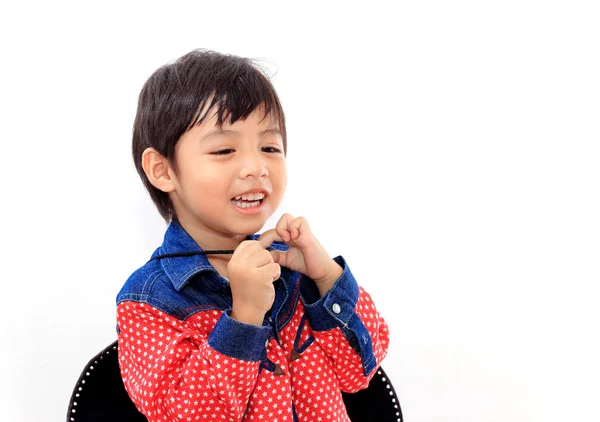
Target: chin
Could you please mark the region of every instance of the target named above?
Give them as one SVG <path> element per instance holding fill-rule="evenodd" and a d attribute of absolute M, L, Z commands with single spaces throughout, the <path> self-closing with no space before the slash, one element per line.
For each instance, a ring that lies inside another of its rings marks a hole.
<path fill-rule="evenodd" d="M 265 224 L 267 222 L 262 222 L 260 223 L 257 222 L 253 223 L 249 223 L 242 225 L 240 225 L 233 230 L 231 230 L 237 234 L 246 236 L 255 234 L 256 233 L 260 231 Z"/>

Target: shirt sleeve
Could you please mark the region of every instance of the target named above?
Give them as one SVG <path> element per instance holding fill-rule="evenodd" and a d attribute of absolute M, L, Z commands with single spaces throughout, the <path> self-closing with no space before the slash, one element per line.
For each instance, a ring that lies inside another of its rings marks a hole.
<path fill-rule="evenodd" d="M 301 283 L 301 293 L 307 318 L 312 329 L 315 339 L 334 363 L 336 373 L 343 391 L 354 392 L 367 387 L 370 380 L 387 354 L 389 342 L 389 333 L 387 324 L 376 308 L 370 295 L 358 285 L 343 257 L 339 256 L 333 259 L 344 269 L 342 274 L 327 293 L 321 297 L 315 284 L 311 279 L 304 277 Z"/>
<path fill-rule="evenodd" d="M 258 376 L 260 362 L 266 354 L 265 344 L 269 334 L 269 328 L 244 324 L 232 319 L 225 311 L 203 311 L 190 323 L 178 320 L 147 304 L 132 302 L 121 302 L 117 308 L 117 328 L 119 344 L 119 363 L 125 388 L 138 409 L 151 421 L 219 420 L 238 421 L 242 419 Z"/>

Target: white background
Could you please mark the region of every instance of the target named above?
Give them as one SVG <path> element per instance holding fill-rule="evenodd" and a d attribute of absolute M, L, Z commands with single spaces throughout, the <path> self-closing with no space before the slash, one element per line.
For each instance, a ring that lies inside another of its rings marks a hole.
<path fill-rule="evenodd" d="M 87 360 L 115 339 L 115 296 L 125 280 L 161 242 L 165 226 L 142 187 L 130 157 L 131 131 L 138 94 L 147 77 L 158 67 L 198 47 L 265 60 L 277 72 L 273 80 L 287 115 L 289 182 L 285 200 L 267 228 L 284 212 L 305 217 L 331 255 L 345 255 L 357 279 L 372 295 L 391 328 L 392 342 L 384 366 L 396 389 L 407 421 L 532 421 L 599 420 L 599 340 L 600 174 L 600 34 L 597 1 L 423 1 L 405 2 L 209 2 L 19 2 L 0 5 L 0 129 L 2 174 L 0 419 L 7 422 L 64 420 L 72 389 Z"/>

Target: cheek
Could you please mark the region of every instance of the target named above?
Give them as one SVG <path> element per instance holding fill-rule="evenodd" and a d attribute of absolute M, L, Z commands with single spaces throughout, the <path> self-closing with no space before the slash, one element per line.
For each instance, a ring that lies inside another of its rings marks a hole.
<path fill-rule="evenodd" d="M 273 178 L 277 180 L 277 183 L 281 183 L 281 184 L 285 185 L 287 181 L 287 168 L 285 159 L 277 162 L 272 165 L 272 172 Z"/>
<path fill-rule="evenodd" d="M 284 190 L 286 188 L 287 184 L 287 169 L 284 165 L 280 176 L 280 185 L 282 190 Z"/>
<path fill-rule="evenodd" d="M 285 189 L 287 185 L 287 174 L 284 174 L 280 181 L 280 187 L 282 191 L 285 190 Z"/>
<path fill-rule="evenodd" d="M 189 185 L 194 194 L 207 197 L 217 195 L 222 192 L 227 183 L 226 181 L 227 177 L 211 166 L 203 165 L 199 164 L 198 167 L 189 169 L 190 178 L 186 179 L 190 182 Z"/>
<path fill-rule="evenodd" d="M 274 190 L 277 192 L 276 195 L 277 200 L 279 201 L 283 198 L 287 184 L 287 174 L 284 168 L 284 170 L 278 173 L 276 178 L 272 181 Z"/>

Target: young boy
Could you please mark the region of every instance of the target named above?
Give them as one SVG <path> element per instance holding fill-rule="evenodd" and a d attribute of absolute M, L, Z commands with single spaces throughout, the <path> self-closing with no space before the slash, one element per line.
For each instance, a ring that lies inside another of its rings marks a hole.
<path fill-rule="evenodd" d="M 274 228 L 256 235 L 281 202 L 286 185 L 286 133 L 284 115 L 277 94 L 267 77 L 248 59 L 198 49 L 155 71 L 141 90 L 133 134 L 133 158 L 138 171 L 155 204 L 168 224 L 163 243 L 148 262 L 131 275 L 117 296 L 117 328 L 119 344 L 119 361 L 125 388 L 138 409 L 151 421 L 349 421 L 340 393 L 365 389 L 388 350 L 388 328 L 369 296 L 357 283 L 343 257 L 331 258 L 313 234 L 305 218 L 284 214 Z"/>

